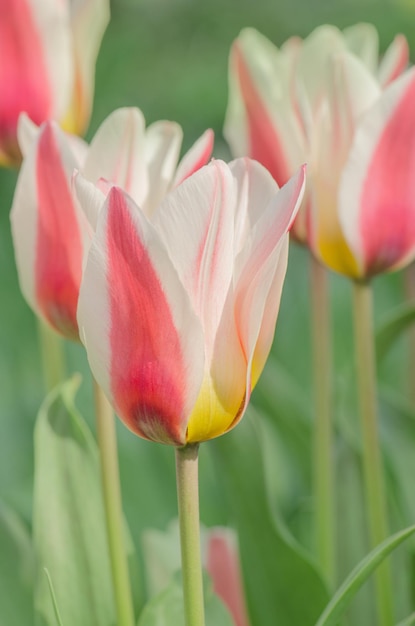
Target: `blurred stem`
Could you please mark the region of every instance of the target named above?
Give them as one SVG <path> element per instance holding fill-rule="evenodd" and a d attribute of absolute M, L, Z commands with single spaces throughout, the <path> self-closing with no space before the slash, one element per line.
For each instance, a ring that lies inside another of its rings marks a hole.
<path fill-rule="evenodd" d="M 409 352 L 409 361 L 407 369 L 408 373 L 408 378 L 407 382 L 409 395 L 412 405 L 415 405 L 415 386 L 414 382 L 415 362 L 415 328 L 411 327 L 409 330 L 409 340 L 408 344 Z M 411 302 L 415 302 L 415 262 L 412 262 L 404 271 L 405 291 L 407 300 Z"/>
<path fill-rule="evenodd" d="M 180 532 L 185 619 L 186 626 L 205 626 L 200 539 L 198 483 L 198 444 L 191 444 L 181 448 L 176 448 L 176 474 Z"/>
<path fill-rule="evenodd" d="M 314 489 L 316 518 L 316 542 L 318 559 L 327 580 L 330 585 L 335 585 L 335 533 L 334 510 L 334 469 L 332 448 L 333 442 L 331 393 L 331 373 L 332 369 L 330 307 L 327 270 L 313 257 L 311 257 L 312 342 L 313 346 L 313 365 L 315 409 L 314 444 Z"/>
<path fill-rule="evenodd" d="M 64 380 L 65 376 L 65 370 L 64 347 L 62 338 L 41 319 L 37 317 L 39 342 L 40 344 L 43 372 L 45 387 L 48 392 Z"/>
<path fill-rule="evenodd" d="M 109 551 L 113 582 L 116 607 L 118 619 L 117 626 L 135 626 L 135 621 L 128 565 L 124 539 L 124 530 L 119 470 L 115 420 L 112 408 L 99 385 L 94 381 L 94 397 L 97 426 L 97 435 L 100 454 L 102 484 Z"/>
<path fill-rule="evenodd" d="M 385 491 L 378 425 L 377 407 L 376 366 L 374 339 L 372 289 L 370 283 L 354 281 L 354 313 L 355 347 L 357 382 L 363 443 L 363 464 L 366 494 L 368 520 L 372 547 L 378 546 L 388 535 L 388 529 Z M 394 622 L 390 564 L 387 560 L 378 569 L 375 576 L 378 619 L 379 626 L 392 626 Z"/>

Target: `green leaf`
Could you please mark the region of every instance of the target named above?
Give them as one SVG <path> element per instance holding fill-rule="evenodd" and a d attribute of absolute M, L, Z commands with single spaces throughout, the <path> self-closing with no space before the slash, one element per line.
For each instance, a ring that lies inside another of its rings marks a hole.
<path fill-rule="evenodd" d="M 397 624 L 397 626 L 413 626 L 415 623 L 415 613 L 412 613 L 412 614 L 402 621 Z"/>
<path fill-rule="evenodd" d="M 263 449 L 260 444 L 259 432 L 260 420 L 256 414 L 254 424 L 252 410 L 233 432 L 207 444 L 215 453 L 220 472 L 220 476 L 226 487 L 228 499 L 233 508 L 239 539 L 239 545 L 249 612 L 253 626 L 274 626 L 278 615 L 278 626 L 313 625 L 328 601 L 328 593 L 322 580 L 308 556 L 295 542 L 281 521 L 271 513 L 266 490 L 263 463 Z"/>
<path fill-rule="evenodd" d="M 138 626 L 179 626 L 185 626 L 184 608 L 181 578 L 181 573 L 177 572 L 167 587 L 161 592 L 152 598 L 144 608 L 139 621 Z M 208 577 L 204 575 L 204 588 L 205 610 L 206 626 L 234 626 L 232 618 L 220 599 L 214 594 L 212 584 Z"/>
<path fill-rule="evenodd" d="M 45 567 L 44 571 L 48 584 L 54 609 L 56 621 L 58 626 L 63 626 L 63 625 L 59 610 L 57 603 L 56 596 L 54 590 L 52 581 L 50 577 L 50 575 L 47 569 Z"/>
<path fill-rule="evenodd" d="M 10 626 L 28 626 L 33 624 L 33 588 L 34 556 L 30 538 L 27 530 L 17 514 L 0 501 L 0 624 Z"/>
<path fill-rule="evenodd" d="M 50 572 L 62 620 L 65 625 L 88 626 L 113 626 L 116 622 L 101 489 L 97 449 L 92 436 L 73 403 L 75 394 L 79 384 L 79 378 L 74 378 L 52 392 L 47 398 L 40 410 L 35 430 L 34 538 L 38 566 L 35 589 L 35 608 L 38 625 L 56 626 L 55 612 L 44 569 Z"/>
<path fill-rule="evenodd" d="M 396 548 L 405 540 L 415 533 L 415 526 L 410 527 L 397 533 L 383 542 L 377 547 L 364 559 L 356 567 L 334 595 L 317 622 L 315 626 L 336 626 L 358 590 L 380 563 Z"/>
<path fill-rule="evenodd" d="M 385 355 L 402 333 L 415 323 L 415 307 L 413 303 L 409 304 L 405 303 L 394 310 L 377 331 L 375 339 L 376 343 L 376 352 L 378 361 L 382 360 Z"/>

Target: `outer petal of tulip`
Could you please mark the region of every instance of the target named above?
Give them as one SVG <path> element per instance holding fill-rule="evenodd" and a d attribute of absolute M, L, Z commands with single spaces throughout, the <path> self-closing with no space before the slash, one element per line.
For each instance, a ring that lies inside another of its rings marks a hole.
<path fill-rule="evenodd" d="M 252 29 L 244 29 L 232 46 L 229 71 L 230 92 L 228 108 L 225 121 L 224 134 L 235 156 L 249 156 L 261 162 L 271 173 L 278 184 L 284 184 L 290 176 L 292 169 L 300 165 L 304 151 L 304 133 L 291 98 L 290 68 L 291 60 L 283 55 L 264 37 Z"/>
<path fill-rule="evenodd" d="M 130 198 L 114 187 L 110 191 L 99 218 L 97 232 L 90 250 L 79 297 L 78 320 L 93 374 L 114 405 L 119 415 L 131 430 L 142 437 L 161 442 L 180 445 L 186 444 L 187 419 L 199 391 L 203 370 L 203 343 L 201 326 L 193 311 L 187 294 L 156 231 Z"/>
<path fill-rule="evenodd" d="M 64 135 L 54 123 L 47 122 L 42 126 L 25 159 L 19 176 L 11 214 L 12 230 L 18 272 L 21 289 L 30 306 L 66 338 L 78 339 L 78 329 L 76 319 L 77 300 L 82 271 L 84 218 L 77 210 L 71 196 L 71 173 L 78 164 Z"/>
<path fill-rule="evenodd" d="M 259 218 L 247 234 L 247 240 L 235 259 L 234 290 L 235 297 L 234 312 L 239 337 L 243 347 L 247 362 L 248 390 L 254 387 L 264 366 L 272 344 L 279 307 L 281 293 L 287 265 L 288 245 L 288 231 L 301 203 L 305 185 L 305 167 L 302 167 L 294 177 L 268 202 Z M 233 170 L 237 178 L 242 174 L 237 162 Z"/>
<path fill-rule="evenodd" d="M 212 580 L 215 593 L 220 597 L 229 610 L 234 620 L 235 626 L 249 626 L 249 621 L 245 601 L 241 574 L 241 570 L 236 542 L 236 538 L 229 528 L 218 528 L 209 529 L 207 534 L 206 557 L 206 568 Z"/>
<path fill-rule="evenodd" d="M 403 266 L 415 256 L 415 178 L 413 174 L 415 166 L 415 117 L 413 113 L 413 105 L 415 97 L 415 70 L 410 70 L 388 87 L 376 103 L 363 117 L 357 129 L 348 160 L 341 180 L 339 192 L 339 205 L 340 219 L 346 238 L 358 264 L 359 276 L 364 277 Z"/>
<path fill-rule="evenodd" d="M 65 128 L 70 132 L 77 134 L 83 134 L 88 124 L 91 113 L 94 89 L 95 66 L 102 38 L 110 18 L 110 11 L 109 0 L 70 0 L 72 42 L 72 50 L 74 62 L 73 75 L 73 94 L 71 106 L 66 112 L 66 116 L 63 121 Z"/>
<path fill-rule="evenodd" d="M 386 51 L 380 64 L 378 72 L 381 85 L 385 87 L 402 74 L 409 64 L 409 48 L 408 43 L 404 35 L 399 34 L 395 38 Z"/>
<path fill-rule="evenodd" d="M 0 0 L 0 81 L 2 92 L 0 103 L 0 162 L 8 164 L 18 163 L 21 159 L 16 137 L 18 117 L 22 111 L 26 111 L 30 118 L 38 125 L 48 117 L 58 117 L 62 112 L 70 93 L 72 68 L 71 62 L 69 16 L 67 4 L 56 0 L 45 0 L 41 2 L 37 0 Z"/>

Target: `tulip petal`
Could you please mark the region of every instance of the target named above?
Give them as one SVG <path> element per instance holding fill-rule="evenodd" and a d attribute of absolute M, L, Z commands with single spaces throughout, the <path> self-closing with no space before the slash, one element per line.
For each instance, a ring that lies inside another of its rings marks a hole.
<path fill-rule="evenodd" d="M 86 179 L 83 175 L 76 171 L 75 171 L 72 182 L 73 190 L 76 199 L 79 203 L 80 208 L 84 213 L 90 226 L 89 234 L 91 240 L 94 232 L 96 231 L 99 214 L 105 201 L 106 195 L 104 192 L 95 185 Z"/>
<path fill-rule="evenodd" d="M 415 252 L 415 180 L 413 173 L 415 166 L 415 117 L 413 113 L 413 104 L 415 97 L 415 70 L 410 70 L 388 87 L 376 103 L 363 117 L 357 129 L 349 157 L 340 182 L 339 197 L 340 220 L 347 240 L 359 263 L 361 276 L 366 276 L 404 265 Z"/>
<path fill-rule="evenodd" d="M 305 167 L 303 167 L 272 199 L 250 233 L 250 238 L 238 256 L 235 263 L 235 315 L 239 336 L 244 349 L 249 370 L 252 364 L 254 377 L 251 384 L 255 384 L 271 345 L 273 334 L 273 327 L 269 319 L 276 319 L 286 262 L 286 250 L 284 240 L 289 227 L 300 205 L 303 196 L 305 183 Z M 270 297 L 276 307 L 276 311 L 269 311 L 264 319 L 266 301 Z M 262 327 L 262 334 L 257 353 L 255 352 Z M 270 294 L 271 287 L 276 280 L 277 282 Z"/>
<path fill-rule="evenodd" d="M 407 40 L 404 35 L 397 35 L 386 51 L 379 67 L 379 80 L 382 86 L 385 87 L 402 74 L 409 64 L 409 48 Z"/>
<path fill-rule="evenodd" d="M 339 179 L 349 154 L 350 146 L 357 123 L 363 113 L 372 106 L 379 96 L 380 90 L 374 78 L 366 68 L 351 53 L 342 53 L 331 59 L 328 86 L 328 97 L 325 108 L 321 110 L 315 125 L 315 152 L 313 156 L 312 201 L 309 217 L 309 245 L 318 258 L 334 270 L 353 276 L 358 272 L 355 261 L 344 238 L 337 209 Z"/>
<path fill-rule="evenodd" d="M 130 107 L 118 109 L 108 116 L 99 128 L 91 143 L 83 171 L 85 177 L 95 183 L 101 178 L 110 181 L 123 189 L 140 205 L 148 195 L 149 183 L 145 160 L 145 123 L 143 115 L 139 109 Z"/>
<path fill-rule="evenodd" d="M 234 620 L 235 626 L 249 626 L 244 596 L 239 558 L 235 534 L 228 528 L 218 528 L 220 527 L 209 530 L 206 549 L 206 568 L 212 580 L 215 593 L 220 597 L 228 608 Z"/>
<path fill-rule="evenodd" d="M 68 131 L 82 135 L 87 126 L 91 112 L 94 89 L 96 61 L 102 38 L 110 19 L 110 11 L 109 0 L 71 0 L 70 4 L 71 12 L 71 25 L 73 38 L 74 78 L 73 90 L 74 96 L 70 108 L 66 112 L 66 122 L 65 127 Z"/>
<path fill-rule="evenodd" d="M 300 164 L 304 153 L 304 140 L 303 131 L 291 98 L 290 63 L 267 39 L 252 29 L 244 29 L 233 45 L 230 58 L 230 88 L 229 103 L 225 121 L 224 134 L 235 156 L 243 156 L 247 155 L 263 164 L 270 172 L 279 185 L 288 180 L 292 169 Z"/>
<path fill-rule="evenodd" d="M 149 192 L 145 201 L 141 206 L 147 215 L 151 215 L 160 203 L 172 185 L 179 157 L 183 134 L 181 128 L 177 123 L 166 121 L 161 121 L 151 124 L 147 129 L 145 139 L 145 159 L 148 167 L 149 185 Z"/>
<path fill-rule="evenodd" d="M 193 145 L 187 153 L 183 157 L 178 165 L 174 181 L 173 186 L 177 186 L 181 183 L 188 177 L 208 162 L 213 150 L 214 138 L 214 134 L 212 130 L 208 128 L 202 135 Z"/>
<path fill-rule="evenodd" d="M 11 215 L 12 229 L 21 289 L 32 308 L 43 316 L 55 329 L 66 337 L 74 339 L 78 338 L 76 311 L 82 268 L 83 249 L 82 224 L 82 216 L 78 213 L 71 197 L 70 184 L 71 174 L 77 163 L 62 132 L 52 123 L 46 123 L 41 129 L 24 162 L 17 186 Z"/>
<path fill-rule="evenodd" d="M 196 313 L 203 322 L 208 360 L 213 347 L 213 341 L 232 278 L 233 264 L 233 242 L 235 197 L 233 180 L 227 165 L 221 161 L 213 161 L 209 165 L 202 168 L 172 191 L 165 199 L 154 216 L 153 222 L 162 238 L 182 283 L 188 292 Z"/>
<path fill-rule="evenodd" d="M 59 115 L 69 94 L 71 69 L 70 62 L 69 20 L 65 4 L 51 0 L 40 2 L 36 0 L 0 0 L 0 83 L 3 87 L 0 102 L 0 158 L 7 161 L 20 159 L 16 138 L 17 121 L 20 113 L 24 110 L 37 125 L 49 117 Z"/>
<path fill-rule="evenodd" d="M 199 391 L 203 370 L 203 339 L 199 322 L 193 312 L 187 295 L 155 230 L 131 199 L 119 189 L 112 188 L 99 218 L 97 232 L 90 250 L 80 294 L 78 316 L 82 339 L 87 347 L 91 368 L 97 380 L 112 400 L 120 416 L 132 431 L 148 439 L 179 445 L 186 443 L 187 419 Z"/>
<path fill-rule="evenodd" d="M 364 23 L 358 23 L 343 30 L 343 35 L 345 39 L 348 50 L 352 53 L 357 56 L 359 60 L 363 62 L 367 69 L 374 75 L 376 74 L 378 62 L 379 48 L 379 38 L 377 30 L 372 24 Z"/>

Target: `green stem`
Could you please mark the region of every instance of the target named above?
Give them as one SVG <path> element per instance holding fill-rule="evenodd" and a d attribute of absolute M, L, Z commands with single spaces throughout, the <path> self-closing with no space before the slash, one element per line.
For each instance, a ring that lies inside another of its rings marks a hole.
<path fill-rule="evenodd" d="M 314 488 L 316 519 L 315 525 L 317 553 L 320 564 L 328 582 L 335 585 L 335 532 L 334 509 L 334 477 L 331 387 L 331 372 L 332 368 L 331 349 L 330 305 L 328 289 L 328 277 L 326 269 L 315 259 L 311 256 L 311 290 L 312 312 L 312 337 L 315 404 L 314 448 L 313 452 L 314 460 Z"/>
<path fill-rule="evenodd" d="M 377 412 L 376 366 L 374 340 L 372 291 L 370 283 L 354 281 L 354 311 L 355 345 L 357 380 L 363 443 L 363 464 L 366 494 L 367 511 L 372 548 L 376 546 L 384 540 L 388 535 L 387 510 L 379 436 Z M 390 565 L 387 561 L 378 568 L 375 578 L 378 616 L 378 626 L 390 626 L 394 623 Z"/>
<path fill-rule="evenodd" d="M 42 363 L 45 387 L 50 391 L 65 379 L 65 371 L 64 348 L 62 338 L 41 319 L 37 317 L 38 327 L 38 334 L 41 351 Z"/>
<path fill-rule="evenodd" d="M 176 448 L 176 473 L 181 547 L 183 588 L 186 626 L 205 626 L 204 610 L 203 587 L 200 545 L 199 507 L 198 484 L 198 444 L 193 444 L 180 448 Z"/>
<path fill-rule="evenodd" d="M 408 374 L 408 378 L 407 382 L 410 400 L 413 406 L 415 403 L 415 387 L 414 382 L 415 360 L 415 327 L 410 327 L 408 334 L 409 361 L 407 369 Z M 404 276 L 406 297 L 409 302 L 415 302 L 415 262 L 412 262 L 404 271 Z"/>
<path fill-rule="evenodd" d="M 135 622 L 130 580 L 124 538 L 124 530 L 116 434 L 114 414 L 112 408 L 98 384 L 94 380 L 94 397 L 97 426 L 97 433 L 101 464 L 101 474 L 106 521 L 108 541 L 116 607 L 118 617 L 117 626 L 135 626 Z"/>

